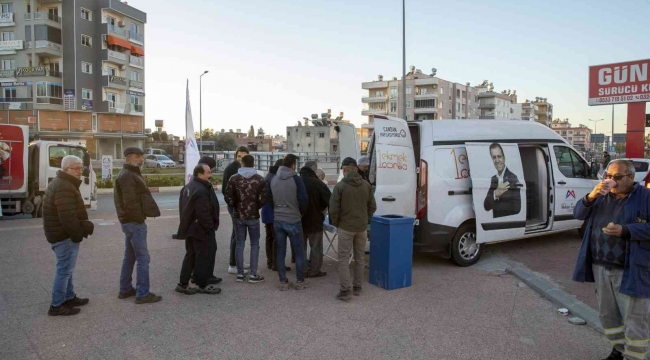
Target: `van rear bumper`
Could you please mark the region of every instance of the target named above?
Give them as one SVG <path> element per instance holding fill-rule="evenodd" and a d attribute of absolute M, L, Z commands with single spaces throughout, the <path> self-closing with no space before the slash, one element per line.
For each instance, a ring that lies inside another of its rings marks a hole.
<path fill-rule="evenodd" d="M 449 226 L 438 224 L 428 222 L 426 219 L 419 219 L 419 225 L 415 226 L 414 233 L 414 250 L 420 252 L 442 252 L 449 255 L 449 246 L 456 232 L 457 228 Z"/>

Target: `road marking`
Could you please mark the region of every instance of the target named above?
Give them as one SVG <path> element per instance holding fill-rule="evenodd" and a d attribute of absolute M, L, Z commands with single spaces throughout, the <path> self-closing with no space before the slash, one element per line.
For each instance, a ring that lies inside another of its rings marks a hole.
<path fill-rule="evenodd" d="M 43 225 L 33 225 L 31 226 L 22 226 L 16 227 L 0 228 L 0 232 L 5 231 L 27 230 L 35 229 L 39 229 L 43 227 Z"/>

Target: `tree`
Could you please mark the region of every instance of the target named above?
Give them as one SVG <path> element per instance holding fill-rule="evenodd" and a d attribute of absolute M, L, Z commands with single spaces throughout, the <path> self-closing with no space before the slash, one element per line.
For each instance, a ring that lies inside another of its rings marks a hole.
<path fill-rule="evenodd" d="M 151 134 L 154 141 L 160 141 L 160 133 L 156 132 L 152 132 L 152 134 Z"/>
<path fill-rule="evenodd" d="M 233 151 L 237 149 L 237 144 L 233 135 L 228 133 L 217 133 L 213 138 L 216 143 L 215 151 Z"/>
<path fill-rule="evenodd" d="M 160 133 L 160 140 L 165 142 L 168 141 L 168 135 L 166 131 L 164 131 Z"/>
<path fill-rule="evenodd" d="M 255 131 L 253 125 L 251 125 L 249 130 L 248 133 L 248 138 L 254 138 L 255 136 Z"/>
<path fill-rule="evenodd" d="M 626 143 L 616 143 L 615 145 L 616 153 L 618 154 L 622 154 L 626 152 Z"/>
<path fill-rule="evenodd" d="M 213 138 L 215 133 L 213 129 L 209 128 L 207 129 L 203 129 L 203 135 L 200 139 L 199 136 L 199 132 L 195 132 L 195 137 L 197 140 L 201 139 L 199 140 L 207 141 L 212 139 Z"/>

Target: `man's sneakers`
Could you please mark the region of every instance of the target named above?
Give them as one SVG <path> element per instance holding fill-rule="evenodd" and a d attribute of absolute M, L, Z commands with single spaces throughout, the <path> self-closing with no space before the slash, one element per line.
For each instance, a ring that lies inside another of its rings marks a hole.
<path fill-rule="evenodd" d="M 48 311 L 48 315 L 51 316 L 70 316 L 78 314 L 81 310 L 78 308 L 65 306 L 63 305 L 56 307 L 55 307 L 51 305 Z"/>
<path fill-rule="evenodd" d="M 239 282 L 244 282 L 246 278 L 246 275 L 242 274 L 238 274 L 237 277 L 236 281 Z"/>
<path fill-rule="evenodd" d="M 349 290 L 347 291 L 341 291 L 337 294 L 336 298 L 339 300 L 344 301 L 348 301 L 352 299 L 352 294 Z"/>
<path fill-rule="evenodd" d="M 258 275 L 252 275 L 251 277 L 250 275 L 248 282 L 251 283 L 259 283 L 264 281 L 266 279 L 262 276 Z M 239 279 L 238 280 L 239 282 Z"/>
<path fill-rule="evenodd" d="M 208 284 L 215 284 L 215 285 L 221 282 L 222 280 L 221 278 L 212 276 L 208 280 Z M 192 284 L 196 284 L 196 279 L 194 274 L 192 274 L 190 280 Z"/>
<path fill-rule="evenodd" d="M 357 286 L 353 287 L 353 295 L 356 296 L 360 296 L 362 292 L 362 287 L 355 287 Z"/>
<path fill-rule="evenodd" d="M 136 297 L 135 303 L 138 304 L 145 304 L 154 303 L 158 302 L 162 300 L 162 296 L 156 295 L 155 294 L 150 292 L 150 293 L 143 297 Z"/>
<path fill-rule="evenodd" d="M 218 294 L 221 292 L 221 289 L 218 287 L 211 285 L 207 285 L 206 287 L 202 288 L 198 288 L 198 293 L 203 294 L 213 295 Z"/>
<path fill-rule="evenodd" d="M 135 290 L 134 288 L 130 290 L 125 292 L 119 292 L 118 297 L 120 299 L 125 299 L 134 296 L 136 296 L 136 288 Z"/>
<path fill-rule="evenodd" d="M 303 290 L 309 287 L 309 285 L 303 280 L 304 281 L 299 281 L 294 285 L 294 289 L 299 291 L 302 290 Z"/>
<path fill-rule="evenodd" d="M 626 358 L 624 358 L 622 353 L 614 348 L 613 347 L 612 351 L 608 357 L 602 360 L 623 360 Z"/>
<path fill-rule="evenodd" d="M 237 267 L 235 266 L 229 266 L 228 272 L 229 274 L 233 274 L 237 275 L 238 273 Z M 244 270 L 244 274 L 248 274 L 249 272 L 245 266 Z"/>
<path fill-rule="evenodd" d="M 323 277 L 327 275 L 327 273 L 322 271 L 317 272 L 319 273 L 313 274 L 307 274 L 306 273 L 305 278 L 318 278 Z"/>
<path fill-rule="evenodd" d="M 68 300 L 63 303 L 63 306 L 72 307 L 78 307 L 83 306 L 89 303 L 89 299 L 85 298 L 79 298 L 75 295 L 76 296 L 72 299 Z"/>
<path fill-rule="evenodd" d="M 175 291 L 183 294 L 190 295 L 196 294 L 199 291 L 197 290 L 199 289 L 190 287 L 187 285 L 184 286 L 180 284 L 179 283 L 175 289 Z"/>
<path fill-rule="evenodd" d="M 291 282 L 287 281 L 281 281 L 280 284 L 279 289 L 280 287 L 280 291 L 286 291 L 293 287 L 293 285 Z"/>

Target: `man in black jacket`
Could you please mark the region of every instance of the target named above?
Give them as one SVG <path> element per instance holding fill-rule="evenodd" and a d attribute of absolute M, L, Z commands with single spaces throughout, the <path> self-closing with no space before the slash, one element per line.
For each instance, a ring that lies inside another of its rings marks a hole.
<path fill-rule="evenodd" d="M 520 214 L 521 206 L 520 184 L 517 176 L 508 169 L 505 164 L 505 156 L 502 147 L 497 143 L 493 143 L 489 148 L 492 161 L 498 173 L 491 178 L 491 184 L 484 202 L 484 207 L 485 211 L 493 210 L 493 218 L 496 218 Z"/>
<path fill-rule="evenodd" d="M 230 177 L 238 173 L 238 171 L 241 166 L 241 160 L 244 156 L 249 154 L 249 150 L 244 146 L 239 146 L 235 152 L 235 161 L 228 165 L 224 171 L 222 185 L 222 193 L 225 198 L 226 194 L 226 190 Z M 230 252 L 229 266 L 228 273 L 236 275 L 237 274 L 236 261 L 236 245 L 235 228 L 234 225 L 231 233 Z M 233 224 L 235 223 L 234 214 L 234 208 L 228 204 L 228 210 Z M 245 270 L 246 275 L 249 270 Z"/>
<path fill-rule="evenodd" d="M 306 251 L 308 241 L 311 249 L 309 259 L 309 269 L 305 269 L 306 274 L 305 277 L 313 278 L 326 276 L 327 273 L 321 271 L 323 256 L 323 223 L 325 218 L 324 211 L 328 208 L 331 192 L 327 186 L 316 176 L 317 163 L 313 161 L 307 161 L 304 166 L 300 171 L 300 176 L 303 181 L 308 197 L 308 205 L 306 213 L 302 216 L 302 226 L 304 235 L 303 246 Z"/>
<path fill-rule="evenodd" d="M 118 298 L 123 299 L 136 295 L 136 304 L 154 303 L 159 301 L 163 298 L 150 292 L 149 269 L 150 256 L 147 247 L 147 226 L 145 222 L 147 217 L 160 217 L 160 211 L 149 190 L 140 172 L 140 167 L 145 162 L 142 149 L 131 147 L 124 150 L 125 164 L 115 180 L 114 197 L 115 207 L 122 229 L 125 234 L 125 255 L 121 271 L 120 282 L 120 290 Z M 137 261 L 137 291 L 132 287 L 132 272 Z"/>
<path fill-rule="evenodd" d="M 180 278 L 176 291 L 190 295 L 197 292 L 205 294 L 219 294 L 221 289 L 209 283 L 211 243 L 216 247 L 216 238 L 215 233 L 219 225 L 219 218 L 218 201 L 210 181 L 212 174 L 209 165 L 199 164 L 194 168 L 192 181 L 182 189 L 179 205 L 180 221 L 177 238 L 185 239 L 186 253 L 183 261 Z M 193 271 L 198 289 L 189 288 L 190 275 Z"/>
<path fill-rule="evenodd" d="M 61 169 L 49 184 L 45 193 L 43 213 L 43 223 L 46 239 L 51 245 L 56 257 L 56 270 L 52 293 L 52 302 L 48 312 L 49 316 L 66 316 L 78 314 L 81 310 L 75 307 L 86 305 L 90 300 L 76 297 L 73 286 L 73 275 L 81 241 L 93 233 L 93 223 L 89 221 L 85 206 L 79 190 L 83 168 L 82 160 L 75 156 L 70 155 L 64 157 L 61 162 Z"/>

